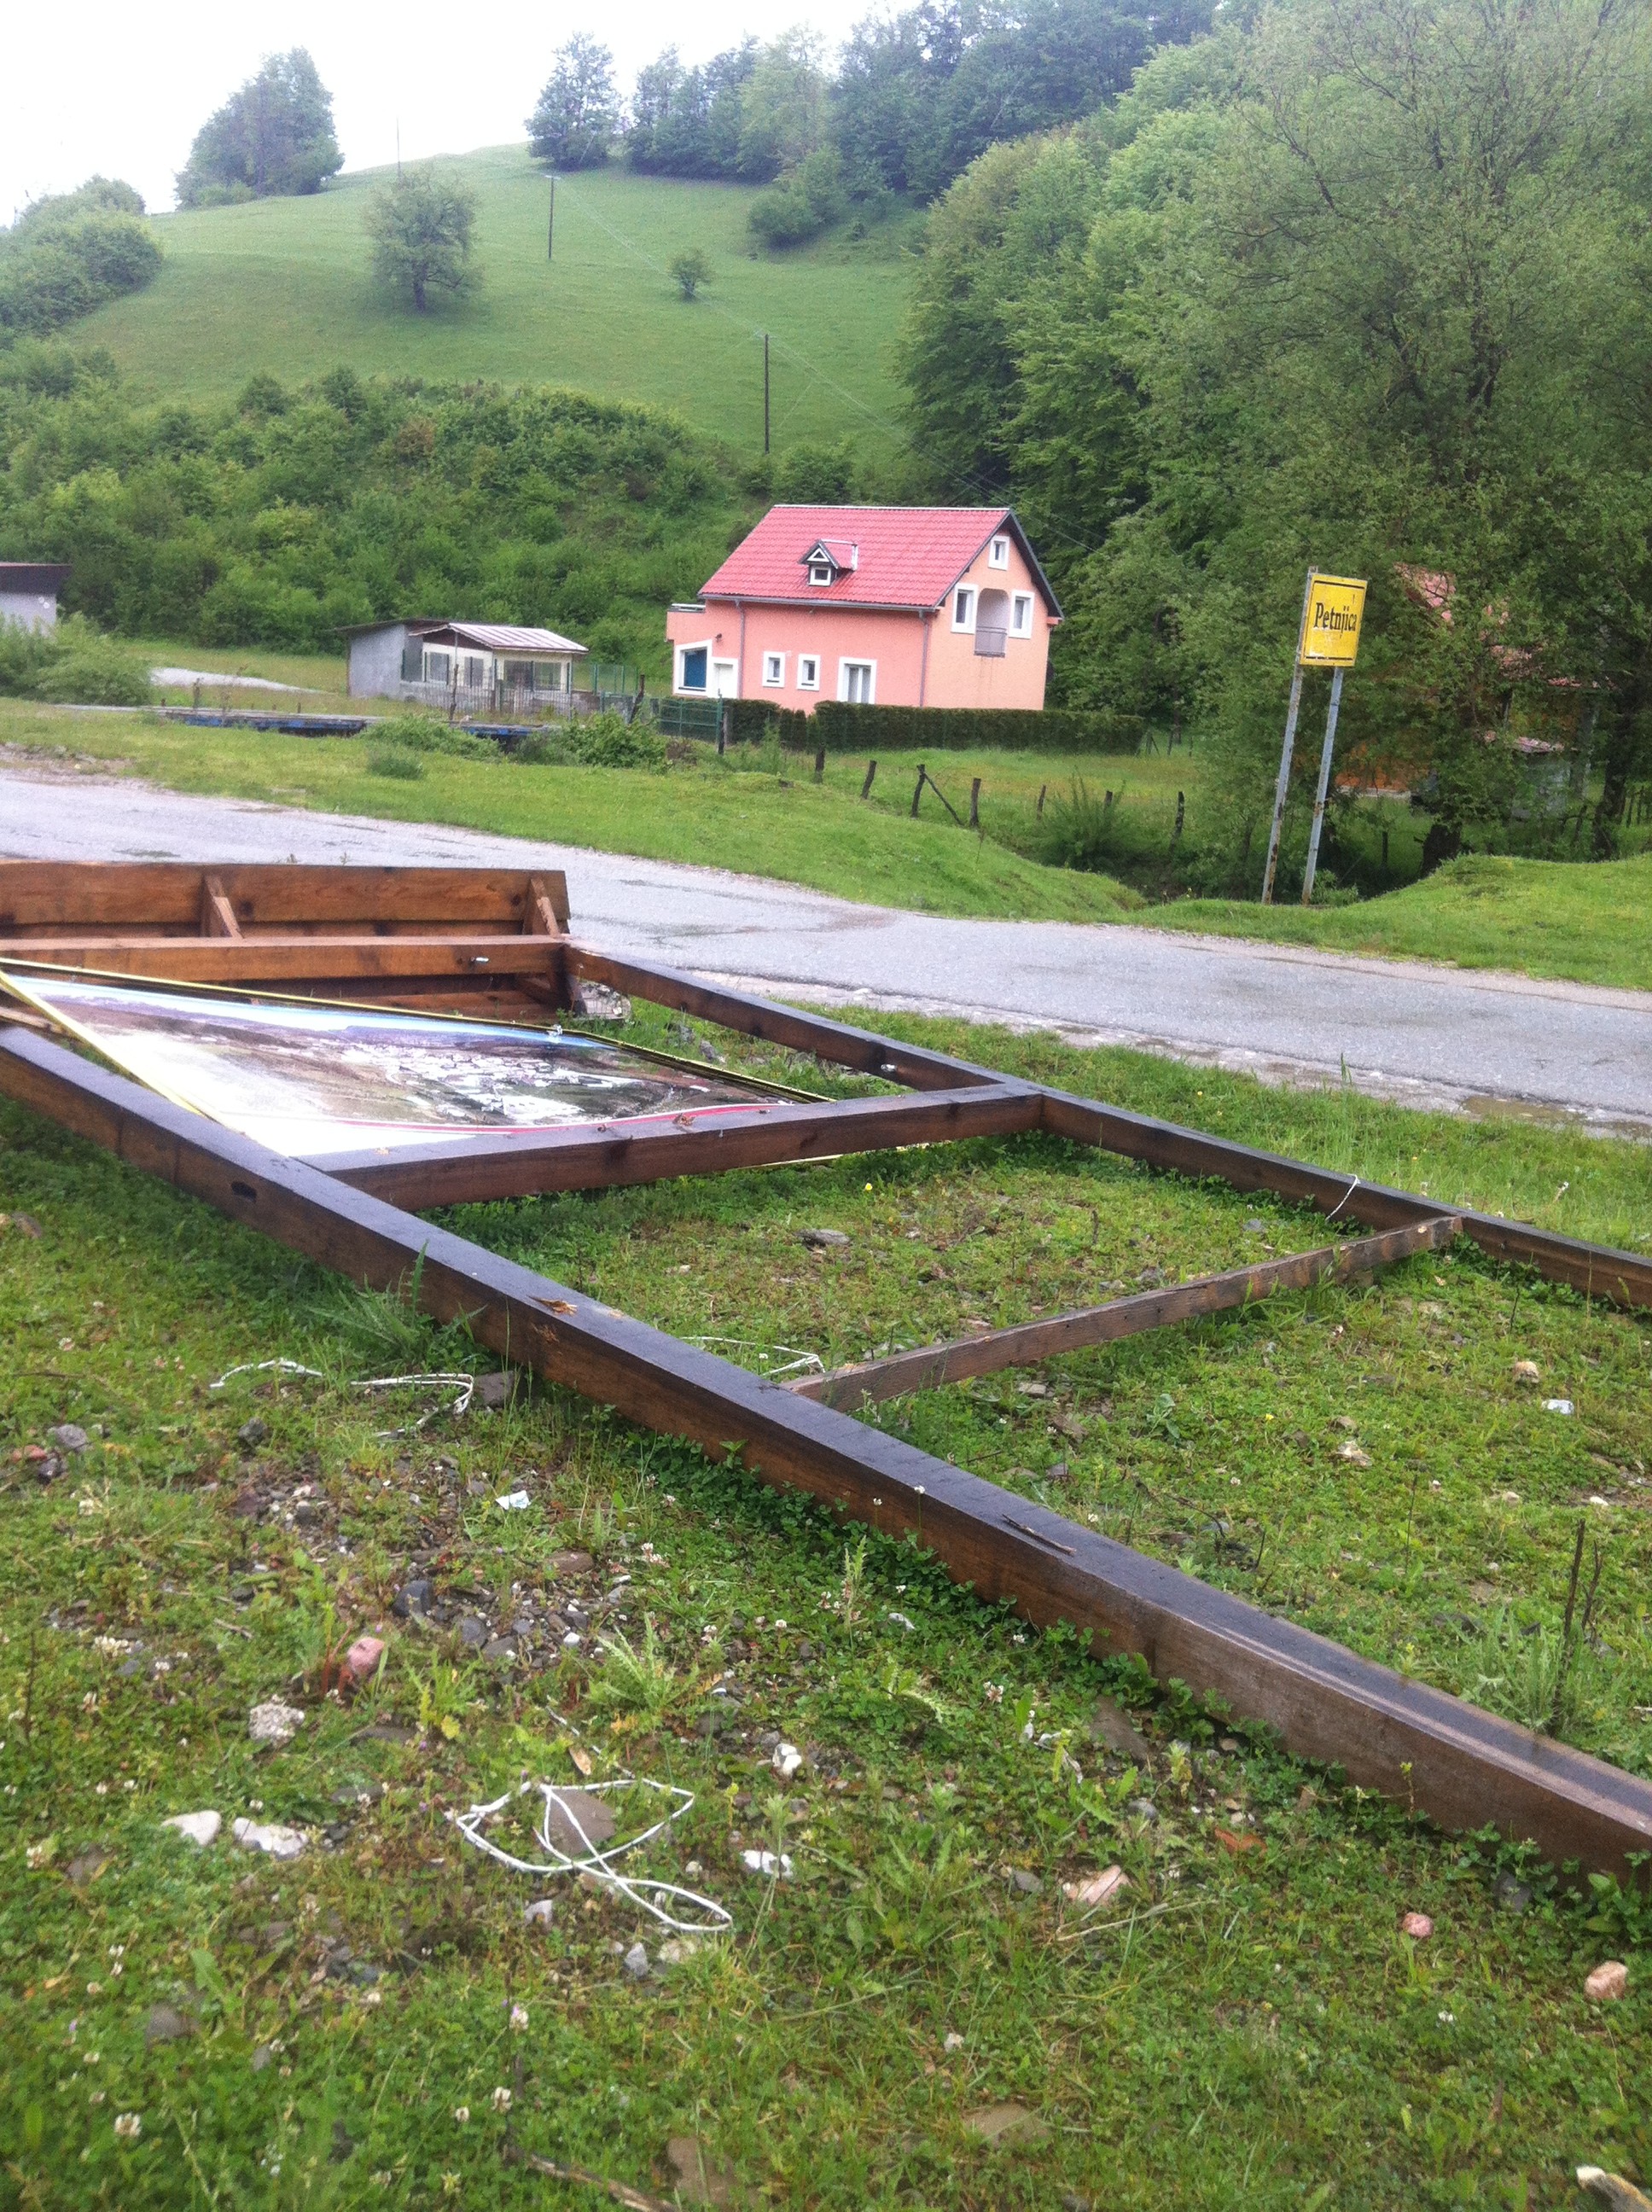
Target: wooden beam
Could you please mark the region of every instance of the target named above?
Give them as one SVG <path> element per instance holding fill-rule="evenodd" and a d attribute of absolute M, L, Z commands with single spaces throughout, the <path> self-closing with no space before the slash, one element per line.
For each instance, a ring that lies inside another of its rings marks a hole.
<path fill-rule="evenodd" d="M 786 1385 L 796 1395 L 835 1406 L 854 1407 L 1018 1365 L 1025 1365 L 1182 1322 L 1247 1306 L 1276 1293 L 1339 1283 L 1424 1251 L 1442 1249 L 1457 1234 L 1457 1220 L 1448 1215 L 1339 1245 L 1325 1247 L 1023 1324 L 844 1366 L 826 1375 L 801 1378 Z"/>
<path fill-rule="evenodd" d="M 240 939 L 242 934 L 221 878 L 209 872 L 203 876 L 201 896 L 201 934 L 211 939 Z"/>
<path fill-rule="evenodd" d="M 519 934 L 418 938 L 408 935 L 220 939 L 130 935 L 104 939 L 32 939 L 13 941 L 8 948 L 15 959 L 138 977 L 218 983 L 343 983 L 409 976 L 559 975 L 564 957 L 563 940 Z"/>
<path fill-rule="evenodd" d="M 570 946 L 569 956 L 575 976 L 604 983 L 616 991 L 718 1023 L 732 1030 L 916 1089 L 936 1090 L 979 1084 L 1001 1087 L 1017 1079 L 923 1048 L 911 1046 L 811 1012 L 712 984 L 689 974 L 604 954 L 577 942 Z M 1017 1083 L 1017 1087 L 1036 1091 L 1039 1086 Z"/>
<path fill-rule="evenodd" d="M 513 933 L 522 929 L 529 900 L 529 873 L 519 869 L 383 866 L 288 863 L 225 864 L 214 869 L 245 933 L 307 927 L 410 929 L 422 933 L 476 927 Z M 136 933 L 192 933 L 199 927 L 200 866 L 172 862 L 46 862 L 0 860 L 0 938 L 33 929 L 64 936 L 88 927 Z M 568 917 L 566 873 L 544 869 L 537 873 L 554 910 Z"/>
<path fill-rule="evenodd" d="M 1376 1664 L 918 1450 L 902 1440 L 744 1371 L 185 1111 L 53 1044 L 9 1028 L 0 1031 L 0 1089 L 127 1160 L 350 1279 L 386 1288 L 417 1281 L 420 1301 L 441 1320 L 465 1320 L 480 1343 L 646 1425 L 723 1455 L 738 1446 L 744 1465 L 771 1485 L 796 1487 L 893 1537 L 908 1534 L 987 1601 L 1008 1601 L 1038 1625 L 1068 1622 L 1098 1650 L 1141 1652 L 1152 1671 L 1271 1727 L 1296 1754 L 1341 1766 L 1353 1782 L 1412 1805 L 1445 1827 L 1472 1830 L 1488 1824 L 1535 1842 L 1550 1859 L 1632 1876 L 1629 1855 L 1652 1850 L 1652 1784 Z"/>
<path fill-rule="evenodd" d="M 728 1117 L 695 1116 L 685 1124 L 606 1124 L 523 1134 L 481 1135 L 411 1148 L 313 1157 L 312 1162 L 341 1181 L 411 1210 L 557 1191 L 616 1187 L 889 1148 L 1023 1133 L 1039 1126 L 1040 1101 L 1035 1091 L 1009 1087 L 811 1103 L 762 1103 Z"/>
<path fill-rule="evenodd" d="M 531 875 L 528 878 L 526 910 L 523 927 L 528 933 L 564 938 L 568 933 L 570 918 L 565 876 L 559 873 L 552 876 Z"/>
<path fill-rule="evenodd" d="M 1652 1309 L 1652 1258 L 1577 1240 L 1469 1208 L 1454 1206 L 1243 1146 L 1211 1134 L 1046 1089 L 1042 1126 L 1054 1133 L 1193 1177 L 1218 1177 L 1239 1190 L 1267 1192 L 1289 1200 L 1313 1204 L 1327 1215 L 1381 1228 L 1448 1214 L 1460 1222 L 1462 1234 L 1496 1258 L 1533 1267 L 1538 1273 L 1609 1303 L 1632 1309 Z"/>

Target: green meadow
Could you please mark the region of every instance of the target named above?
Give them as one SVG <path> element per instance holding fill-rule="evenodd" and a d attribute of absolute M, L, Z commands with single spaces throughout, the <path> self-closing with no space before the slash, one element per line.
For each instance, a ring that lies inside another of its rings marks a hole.
<path fill-rule="evenodd" d="M 75 325 L 76 345 L 105 346 L 144 396 L 167 401 L 223 400 L 258 371 L 297 385 L 342 362 L 361 374 L 572 386 L 599 397 L 665 406 L 741 453 L 762 452 L 763 331 L 770 332 L 774 446 L 846 437 L 888 451 L 897 400 L 890 352 L 907 292 L 900 227 L 784 255 L 754 254 L 745 228 L 755 187 L 635 177 L 619 167 L 557 179 L 554 259 L 547 261 L 549 180 L 521 147 L 500 147 L 443 161 L 477 192 L 480 289 L 474 298 L 418 316 L 383 298 L 373 287 L 362 216 L 385 172 L 349 173 L 315 198 L 279 198 L 155 218 L 167 259 L 155 283 Z M 683 302 L 665 266 L 677 252 L 703 248 L 714 271 L 708 291 L 691 304 Z"/>

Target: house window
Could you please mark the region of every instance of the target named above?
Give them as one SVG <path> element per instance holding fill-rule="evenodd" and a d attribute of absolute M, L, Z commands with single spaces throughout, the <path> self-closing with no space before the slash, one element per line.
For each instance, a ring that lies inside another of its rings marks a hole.
<path fill-rule="evenodd" d="M 870 705 L 875 703 L 875 662 L 844 659 L 840 662 L 839 697 L 846 703 Z"/>
<path fill-rule="evenodd" d="M 974 625 L 976 593 L 972 587 L 960 586 L 955 593 L 952 626 L 955 630 L 968 632 Z"/>
<path fill-rule="evenodd" d="M 798 688 L 802 690 L 814 690 L 819 689 L 819 660 L 817 655 L 799 655 L 798 665 Z"/>
<path fill-rule="evenodd" d="M 427 650 L 424 654 L 423 679 L 427 684 L 447 686 L 452 676 L 452 657 L 447 652 Z"/>
<path fill-rule="evenodd" d="M 1020 639 L 1032 635 L 1033 599 L 1031 594 L 1015 594 L 1012 602 L 1011 635 Z"/>
<path fill-rule="evenodd" d="M 834 582 L 835 572 L 831 563 L 824 562 L 811 562 L 809 569 L 809 580 L 812 586 L 829 586 Z"/>
<path fill-rule="evenodd" d="M 487 663 L 483 656 L 471 655 L 465 658 L 464 664 L 464 683 L 467 689 L 481 689 L 488 684 Z"/>
<path fill-rule="evenodd" d="M 704 692 L 708 686 L 708 647 L 703 646 L 683 648 L 680 656 L 679 690 Z"/>
<path fill-rule="evenodd" d="M 764 653 L 762 666 L 762 680 L 765 686 L 774 687 L 783 686 L 785 679 L 785 655 L 780 653 Z"/>
<path fill-rule="evenodd" d="M 996 537 L 991 542 L 989 550 L 989 567 L 999 569 L 1008 568 L 1010 542 L 1007 537 Z"/>

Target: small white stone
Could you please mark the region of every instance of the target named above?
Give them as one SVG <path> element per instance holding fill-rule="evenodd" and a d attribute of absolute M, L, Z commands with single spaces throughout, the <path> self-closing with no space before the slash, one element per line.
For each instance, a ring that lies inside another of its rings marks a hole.
<path fill-rule="evenodd" d="M 301 1855 L 305 1848 L 305 1837 L 300 1830 L 282 1824 L 260 1824 L 244 1818 L 234 1820 L 232 1832 L 236 1842 L 244 1849 L 260 1850 L 278 1860 L 293 1860 Z"/>
<path fill-rule="evenodd" d="M 1575 1411 L 1574 1401 L 1568 1398 L 1554 1398 L 1544 1401 L 1544 1410 L 1564 1416 L 1571 1416 Z"/>
<path fill-rule="evenodd" d="M 531 1503 L 529 1493 L 524 1490 L 518 1490 L 498 1497 L 495 1502 L 500 1510 L 507 1511 L 517 1511 L 527 1510 Z"/>
<path fill-rule="evenodd" d="M 790 1779 L 797 1774 L 805 1764 L 803 1755 L 797 1747 L 783 1741 L 775 1748 L 771 1758 L 771 1765 L 777 1774 L 783 1779 Z"/>
<path fill-rule="evenodd" d="M 944 2039 L 943 2047 L 944 2051 L 950 2053 L 957 2051 L 965 2047 L 965 2038 L 955 2031 L 949 2031 Z"/>
<path fill-rule="evenodd" d="M 288 1742 L 305 1722 L 304 1711 L 277 1698 L 265 1701 L 253 1706 L 248 1714 L 248 1734 L 253 1744 L 280 1746 Z"/>
<path fill-rule="evenodd" d="M 217 1838 L 222 1828 L 222 1817 L 218 1811 L 209 1809 L 199 1812 L 173 1816 L 164 1820 L 161 1825 L 175 1831 L 201 1848 L 210 1845 Z"/>
<path fill-rule="evenodd" d="M 750 1872 L 780 1879 L 791 1879 L 793 1872 L 793 1862 L 789 1856 L 764 1850 L 746 1849 L 741 1854 L 743 1865 Z"/>
<path fill-rule="evenodd" d="M 647 1978 L 651 1970 L 649 1959 L 645 1945 L 638 1940 L 625 1954 L 623 1962 L 626 1973 L 636 1980 Z"/>
<path fill-rule="evenodd" d="M 525 1923 L 531 1925 L 550 1926 L 555 1920 L 555 1905 L 551 1898 L 542 1898 L 531 1902 L 524 1908 L 523 1917 Z"/>

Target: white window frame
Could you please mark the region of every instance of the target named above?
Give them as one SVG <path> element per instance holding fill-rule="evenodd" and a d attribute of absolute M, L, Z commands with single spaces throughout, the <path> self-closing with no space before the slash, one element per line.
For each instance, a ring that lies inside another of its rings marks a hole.
<path fill-rule="evenodd" d="M 814 562 L 810 564 L 808 574 L 811 585 L 818 587 L 829 587 L 835 580 L 836 572 L 833 565 L 827 562 Z"/>
<path fill-rule="evenodd" d="M 953 594 L 952 628 L 955 632 L 971 633 L 975 628 L 980 593 L 974 586 L 960 586 L 956 588 Z"/>
<path fill-rule="evenodd" d="M 783 688 L 786 681 L 786 653 L 765 651 L 762 657 L 762 684 L 770 688 Z"/>
<path fill-rule="evenodd" d="M 990 543 L 988 556 L 988 565 L 994 569 L 1007 569 L 1010 564 L 1010 541 L 1006 536 L 994 537 Z"/>
<path fill-rule="evenodd" d="M 677 657 L 675 691 L 680 695 L 694 697 L 708 697 L 713 696 L 711 670 L 714 640 L 689 641 L 678 644 L 676 649 Z M 687 654 L 701 651 L 706 654 L 707 680 L 702 687 L 689 688 L 684 679 L 684 663 Z"/>
<path fill-rule="evenodd" d="M 840 703 L 850 703 L 851 671 L 865 670 L 866 673 L 866 689 L 865 699 L 855 703 L 876 704 L 877 661 L 856 658 L 841 658 L 838 665 L 838 684 L 837 695 Z"/>
<path fill-rule="evenodd" d="M 817 654 L 800 654 L 798 660 L 797 687 L 799 690 L 818 690 L 820 684 L 820 657 Z"/>
<path fill-rule="evenodd" d="M 1033 633 L 1033 593 L 1017 593 L 1012 596 L 1010 635 L 1018 638 L 1030 637 Z"/>

